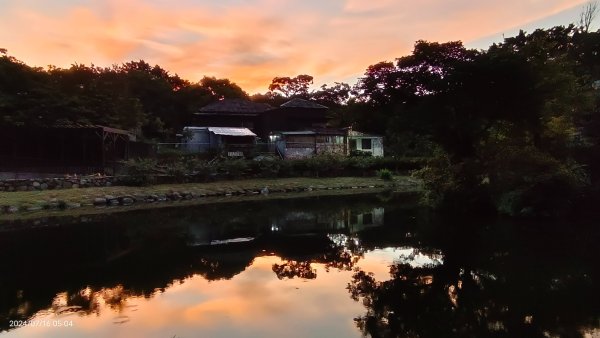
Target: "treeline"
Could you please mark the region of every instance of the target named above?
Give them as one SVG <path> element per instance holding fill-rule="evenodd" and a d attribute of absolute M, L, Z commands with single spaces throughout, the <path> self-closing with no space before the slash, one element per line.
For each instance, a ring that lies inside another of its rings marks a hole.
<path fill-rule="evenodd" d="M 134 131 L 148 139 L 161 139 L 175 133 L 192 120 L 192 115 L 200 107 L 223 97 L 236 98 L 245 98 L 249 96 L 240 87 L 226 79 L 205 77 L 195 84 L 176 76 L 157 65 L 152 66 L 144 61 L 134 61 L 110 67 L 87 66 L 76 64 L 67 69 L 50 66 L 46 69 L 31 67 L 4 52 L 0 60 L 0 125 L 52 125 L 65 122 L 100 124 Z"/>
<path fill-rule="evenodd" d="M 418 41 L 412 54 L 398 59 L 394 62 L 382 62 L 369 67 L 357 86 L 359 104 L 371 107 L 370 114 L 356 114 L 356 122 L 366 130 L 385 133 L 389 147 L 397 154 L 431 154 L 434 158 L 429 165 L 417 173 L 429 187 L 428 202 L 451 211 L 498 211 L 509 215 L 532 216 L 555 215 L 583 207 L 597 194 L 600 164 L 599 140 L 600 132 L 600 32 L 589 32 L 572 25 L 537 30 L 529 34 L 523 32 L 483 51 L 466 49 L 460 42 L 436 43 Z"/>
<path fill-rule="evenodd" d="M 369 66 L 356 84 L 337 83 L 311 91 L 312 76 L 276 77 L 265 93 L 250 97 L 240 87 L 226 79 L 206 77 L 195 84 L 141 60 L 107 68 L 79 65 L 66 69 L 51 67 L 47 69 L 29 67 L 0 49 L 0 124 L 19 125 L 46 125 L 66 121 L 103 124 L 136 131 L 148 139 L 165 140 L 193 120 L 192 116 L 200 107 L 221 98 L 248 98 L 277 105 L 292 97 L 307 98 L 329 106 L 332 127 L 353 125 L 357 130 L 384 135 L 387 155 L 429 157 L 435 159 L 418 173 L 430 188 L 428 202 L 454 210 L 479 206 L 477 210 L 494 210 L 513 215 L 538 215 L 555 214 L 572 208 L 598 190 L 600 173 L 600 111 L 600 32 L 590 32 L 583 26 L 571 25 L 520 33 L 484 50 L 466 49 L 461 42 L 440 43 L 417 41 L 411 55 Z"/>

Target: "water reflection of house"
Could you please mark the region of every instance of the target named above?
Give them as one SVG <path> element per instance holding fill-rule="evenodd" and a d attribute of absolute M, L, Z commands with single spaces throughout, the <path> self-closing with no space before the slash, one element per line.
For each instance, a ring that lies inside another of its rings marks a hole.
<path fill-rule="evenodd" d="M 272 229 L 276 229 L 280 232 L 294 233 L 311 232 L 344 233 L 356 233 L 371 227 L 384 226 L 384 208 L 373 208 L 364 210 L 343 209 L 333 213 L 325 213 L 317 214 L 306 212 L 291 212 L 282 217 L 272 219 Z"/>
<path fill-rule="evenodd" d="M 372 227 L 382 226 L 384 223 L 384 208 L 374 208 L 368 211 L 354 212 L 351 210 L 347 213 L 345 221 L 346 223 L 345 227 L 348 229 L 349 233 L 356 233 Z"/>
<path fill-rule="evenodd" d="M 261 219 L 262 225 L 255 227 L 244 227 L 244 231 L 240 231 L 240 224 L 255 224 L 257 220 L 250 215 L 243 218 L 230 219 L 227 223 L 215 228 L 208 222 L 196 221 L 192 224 L 187 225 L 188 244 L 192 246 L 200 246 L 220 244 L 231 244 L 251 241 L 262 236 L 276 233 L 282 235 L 314 234 L 318 233 L 323 234 L 339 233 L 354 234 L 369 228 L 384 225 L 384 208 L 353 209 L 344 208 L 326 212 L 312 212 L 300 210 L 288 210 L 282 214 Z"/>

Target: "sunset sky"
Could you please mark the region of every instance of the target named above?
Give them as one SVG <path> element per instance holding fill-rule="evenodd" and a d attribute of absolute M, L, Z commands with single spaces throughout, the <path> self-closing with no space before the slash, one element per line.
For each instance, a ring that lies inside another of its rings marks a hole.
<path fill-rule="evenodd" d="M 316 85 L 341 81 L 353 84 L 369 65 L 409 54 L 416 39 L 436 41 L 462 40 L 469 47 L 484 48 L 493 42 L 515 34 L 521 28 L 530 31 L 536 28 L 576 22 L 585 0 L 326 0 L 177 0 L 0 0 L 0 48 L 7 48 L 9 54 L 30 65 L 41 66 L 53 65 L 67 67 L 74 63 L 91 64 L 102 66 L 142 59 L 152 64 L 156 64 L 193 82 L 205 75 L 229 78 L 249 93 L 264 92 L 274 76 L 314 75 Z"/>

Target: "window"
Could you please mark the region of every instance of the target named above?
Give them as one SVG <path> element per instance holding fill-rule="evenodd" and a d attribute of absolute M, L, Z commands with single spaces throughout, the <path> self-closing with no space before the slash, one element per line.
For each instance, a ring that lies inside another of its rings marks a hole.
<path fill-rule="evenodd" d="M 361 146 L 363 150 L 371 150 L 372 148 L 372 140 L 370 139 L 362 139 L 361 142 Z"/>

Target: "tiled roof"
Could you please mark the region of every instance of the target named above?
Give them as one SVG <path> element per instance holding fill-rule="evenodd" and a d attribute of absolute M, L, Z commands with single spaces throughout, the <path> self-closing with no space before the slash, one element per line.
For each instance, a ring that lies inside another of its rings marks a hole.
<path fill-rule="evenodd" d="M 320 109 L 328 109 L 328 107 L 319 104 L 313 101 L 306 100 L 298 98 L 295 98 L 281 105 L 281 107 L 286 108 L 301 108 Z"/>
<path fill-rule="evenodd" d="M 274 109 L 271 105 L 263 103 L 258 103 L 247 100 L 241 99 L 225 99 L 210 104 L 201 108 L 199 111 L 199 114 L 213 113 L 221 113 L 244 114 L 257 114 L 266 111 Z"/>

